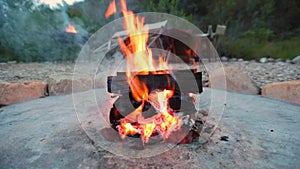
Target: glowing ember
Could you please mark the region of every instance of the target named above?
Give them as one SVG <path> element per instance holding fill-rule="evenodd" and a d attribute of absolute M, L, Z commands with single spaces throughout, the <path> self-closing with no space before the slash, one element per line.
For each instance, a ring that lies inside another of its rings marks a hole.
<path fill-rule="evenodd" d="M 67 28 L 66 29 L 65 28 L 66 32 L 70 33 L 77 34 L 78 32 L 75 28 L 71 23 L 69 23 Z"/>
<path fill-rule="evenodd" d="M 163 90 L 165 91 L 160 91 L 155 94 L 157 97 L 159 105 L 154 107 L 160 109 L 155 116 L 147 120 L 142 117 L 142 110 L 144 103 L 140 106 L 134 111 L 120 121 L 120 125 L 116 126 L 121 136 L 121 138 L 125 138 L 126 135 L 140 134 L 144 143 L 148 142 L 150 137 L 156 132 L 159 132 L 164 139 L 164 140 L 168 138 L 172 132 L 178 130 L 182 126 L 183 122 L 180 118 L 172 115 L 173 113 L 168 104 L 168 99 L 173 96 L 173 91 L 169 90 Z M 136 124 L 130 124 L 134 122 L 139 122 Z"/>
<path fill-rule="evenodd" d="M 121 49 L 127 60 L 127 68 L 126 72 L 127 82 L 128 83 L 134 100 L 142 104 L 136 109 L 124 118 L 120 120 L 120 123 L 117 127 L 119 133 L 123 139 L 128 135 L 140 134 L 143 143 L 147 143 L 152 135 L 157 132 L 166 140 L 172 132 L 178 130 L 183 123 L 181 119 L 173 115 L 174 113 L 169 104 L 169 98 L 173 97 L 174 91 L 169 89 L 149 91 L 147 84 L 139 79 L 137 75 L 160 74 L 169 74 L 171 69 L 163 56 L 158 56 L 158 63 L 152 58 L 152 51 L 148 48 L 147 43 L 149 35 L 149 29 L 144 24 L 144 17 L 135 16 L 132 11 L 128 11 L 125 0 L 120 0 L 121 11 L 124 17 L 124 23 L 123 27 L 127 31 L 130 43 L 126 44 L 120 36 L 118 39 Z M 146 102 L 150 103 L 155 108 L 156 112 L 155 116 L 147 119 L 142 116 L 142 111 Z M 109 4 L 109 6 L 105 16 L 108 17 L 116 12 L 115 5 L 115 0 Z"/>

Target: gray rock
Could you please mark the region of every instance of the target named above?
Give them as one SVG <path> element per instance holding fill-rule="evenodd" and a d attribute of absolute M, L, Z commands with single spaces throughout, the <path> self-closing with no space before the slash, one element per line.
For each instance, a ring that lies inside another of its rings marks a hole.
<path fill-rule="evenodd" d="M 265 63 L 269 60 L 265 57 L 263 57 L 259 59 L 259 62 L 261 63 Z"/>
<path fill-rule="evenodd" d="M 228 58 L 226 56 L 222 56 L 221 59 L 222 62 L 227 62 L 228 60 Z"/>
<path fill-rule="evenodd" d="M 240 59 L 239 57 L 238 62 L 243 62 L 245 60 L 241 58 Z"/>
<path fill-rule="evenodd" d="M 238 60 L 235 58 L 230 58 L 229 61 L 232 62 L 236 62 Z"/>
<path fill-rule="evenodd" d="M 300 55 L 296 57 L 292 60 L 292 63 L 296 64 L 300 64 Z"/>
<path fill-rule="evenodd" d="M 179 145 L 166 152 L 150 157 L 138 159 L 114 154 L 104 150 L 106 143 L 120 148 L 121 145 L 103 140 L 101 146 L 83 131 L 77 119 L 71 95 L 49 97 L 1 108 L 0 113 L 1 125 L 0 136 L 0 146 L 1 168 L 116 168 L 168 168 L 172 165 L 172 168 L 215 168 L 296 168 L 300 166 L 300 162 L 297 158 L 300 154 L 299 148 L 300 144 L 299 132 L 300 124 L 300 107 L 275 100 L 255 95 L 247 95 L 227 92 L 226 108 L 223 117 L 218 124 L 218 128 L 210 138 L 209 142 L 205 141 L 201 144 L 197 142 L 185 145 Z M 98 107 L 91 102 L 90 96 L 85 93 L 74 94 L 82 99 L 82 104 L 87 116 L 93 116 L 94 111 L 98 118 Z M 200 100 L 210 103 L 209 99 L 212 93 L 218 94 L 219 90 L 204 89 Z M 95 90 L 100 95 L 105 95 L 106 90 Z M 221 136 L 227 136 L 229 141 L 220 141 Z M 100 136 L 98 130 L 90 130 L 96 135 Z M 100 119 L 95 117 L 93 123 L 98 123 Z M 99 103 L 108 101 L 100 98 Z M 137 153 L 143 153 L 143 150 L 138 150 Z M 205 108 L 210 108 L 208 103 Z"/>
<path fill-rule="evenodd" d="M 284 61 L 287 63 L 292 63 L 292 60 L 288 59 Z"/>
<path fill-rule="evenodd" d="M 276 61 L 272 58 L 267 58 L 267 62 L 273 62 Z"/>
<path fill-rule="evenodd" d="M 6 63 L 11 64 L 16 64 L 18 62 L 16 61 L 9 61 Z"/>

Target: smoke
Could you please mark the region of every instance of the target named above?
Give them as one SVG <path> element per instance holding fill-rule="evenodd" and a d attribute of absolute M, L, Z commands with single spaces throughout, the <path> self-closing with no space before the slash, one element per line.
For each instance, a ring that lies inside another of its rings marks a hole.
<path fill-rule="evenodd" d="M 56 9 L 61 7 L 65 5 L 63 4 L 72 5 L 77 2 L 81 2 L 85 0 L 33 0 L 33 4 L 34 2 L 35 6 L 38 6 L 43 4 L 50 5 L 48 6 L 52 9 Z"/>
<path fill-rule="evenodd" d="M 81 24 L 79 20 L 70 19 L 67 13 L 67 6 L 66 1 L 61 8 L 55 9 L 51 9 L 45 5 L 35 6 L 31 0 L 5 0 L 0 2 L 0 62 L 4 62 L 12 60 L 20 62 L 48 61 L 69 60 L 75 60 L 82 46 L 88 38 L 88 33 Z M 70 21 L 78 31 L 78 34 L 71 34 L 66 32 L 65 29 Z"/>

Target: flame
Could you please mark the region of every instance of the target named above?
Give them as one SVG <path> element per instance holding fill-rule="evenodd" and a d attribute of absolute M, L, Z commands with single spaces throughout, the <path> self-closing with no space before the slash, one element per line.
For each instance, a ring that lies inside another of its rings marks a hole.
<path fill-rule="evenodd" d="M 169 109 L 168 100 L 168 99 L 172 97 L 174 93 L 172 90 L 163 90 L 165 91 L 160 91 L 154 94 L 158 97 L 153 96 L 155 97 L 153 98 L 157 98 L 159 105 L 159 109 L 158 114 L 155 115 L 152 119 L 150 123 L 142 123 L 148 121 L 142 117 L 141 121 L 139 120 L 141 116 L 142 110 L 144 103 L 135 110 L 120 121 L 120 125 L 116 126 L 120 134 L 123 139 L 128 135 L 140 134 L 144 143 L 148 142 L 150 137 L 151 137 L 157 130 L 164 139 L 165 140 L 169 137 L 172 132 L 178 130 L 182 126 L 183 122 L 179 117 L 176 117 L 172 115 L 172 110 Z M 137 124 L 130 124 L 134 122 L 140 122 Z"/>
<path fill-rule="evenodd" d="M 136 73 L 132 73 L 138 71 L 138 75 L 141 74 L 147 75 L 150 71 L 155 74 L 161 73 L 156 69 L 168 69 L 167 62 L 162 58 L 164 57 L 159 57 L 159 62 L 160 63 L 156 64 L 152 56 L 152 51 L 147 47 L 147 43 L 149 36 L 149 29 L 144 24 L 144 17 L 135 16 L 132 11 L 127 11 L 127 8 L 125 0 L 120 0 L 121 11 L 124 16 L 124 24 L 123 26 L 125 30 L 127 30 L 130 42 L 130 44 L 126 45 L 121 37 L 118 37 L 118 39 L 121 49 L 125 56 L 127 61 L 127 67 L 126 74 L 128 83 L 132 92 L 133 92 L 133 96 L 136 101 L 147 100 L 148 89 L 146 89 L 146 85 L 137 78 L 135 78 Z M 143 96 L 143 98 L 140 97 Z"/>
<path fill-rule="evenodd" d="M 107 10 L 105 14 L 105 17 L 108 18 L 112 15 L 116 13 L 116 4 L 115 0 L 113 0 L 109 5 Z"/>
<path fill-rule="evenodd" d="M 164 90 L 163 92 L 159 92 L 158 95 L 158 100 L 160 107 L 160 112 L 161 116 L 159 118 L 161 119 L 155 119 L 158 120 L 163 123 L 158 123 L 157 122 L 158 126 L 157 130 L 160 132 L 164 139 L 168 138 L 171 132 L 179 129 L 183 123 L 182 120 L 177 117 L 172 116 L 169 112 L 171 112 L 166 108 L 170 107 L 168 105 L 168 99 L 172 97 L 174 93 L 173 91 L 169 90 Z"/>
<path fill-rule="evenodd" d="M 153 133 L 154 130 L 156 126 L 157 125 L 153 122 L 155 121 L 151 122 L 153 123 L 147 124 L 142 125 L 142 129 L 141 132 L 142 130 L 141 134 L 143 143 L 147 143 L 149 140 L 149 139 Z"/>
<path fill-rule="evenodd" d="M 132 134 L 130 135 L 134 135 L 138 133 L 138 130 L 134 127 L 130 124 L 132 123 L 119 123 L 121 124 L 117 126 L 117 128 L 119 132 L 119 135 L 120 133 L 122 139 L 124 139 L 127 135 Z"/>
<path fill-rule="evenodd" d="M 71 23 L 69 23 L 67 28 L 64 30 L 69 33 L 77 34 L 78 32 L 75 28 Z"/>
<path fill-rule="evenodd" d="M 154 132 L 159 132 L 161 136 L 166 140 L 172 131 L 175 131 L 180 128 L 183 123 L 181 119 L 173 116 L 173 112 L 169 106 L 169 98 L 173 97 L 174 91 L 172 90 L 158 90 L 149 94 L 149 90 L 146 83 L 142 81 L 138 78 L 138 75 L 159 74 L 170 73 L 171 68 L 168 64 L 164 56 L 162 55 L 158 57 L 158 63 L 153 58 L 151 49 L 147 45 L 149 34 L 149 28 L 144 25 L 144 17 L 135 16 L 132 11 L 127 11 L 126 0 L 120 0 L 121 11 L 124 17 L 123 27 L 128 32 L 129 44 L 124 42 L 122 38 L 118 36 L 118 42 L 123 53 L 126 58 L 127 64 L 126 75 L 128 83 L 134 99 L 135 100 L 142 103 L 140 106 L 124 118 L 120 120 L 120 123 L 117 127 L 119 133 L 123 139 L 128 135 L 140 134 L 142 139 L 143 143 L 147 143 Z M 154 117 L 146 119 L 142 116 L 142 112 L 145 102 L 150 102 L 154 106 L 157 113 Z M 109 17 L 112 14 L 116 12 L 115 7 L 115 0 L 112 0 L 105 15 Z"/>

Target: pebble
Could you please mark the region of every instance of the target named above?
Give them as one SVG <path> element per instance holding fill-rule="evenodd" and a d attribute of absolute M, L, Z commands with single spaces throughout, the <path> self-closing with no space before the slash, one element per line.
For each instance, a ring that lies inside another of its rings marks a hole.
<path fill-rule="evenodd" d="M 273 62 L 276 61 L 272 58 L 268 58 L 267 61 L 269 62 Z"/>
<path fill-rule="evenodd" d="M 223 66 L 231 66 L 233 65 L 238 67 L 249 75 L 252 80 L 256 85 L 258 87 L 261 89 L 265 85 L 269 83 L 278 82 L 297 80 L 300 80 L 300 65 L 298 64 L 293 64 L 293 62 L 289 61 L 285 61 L 285 62 L 280 59 L 265 58 L 261 58 L 259 62 L 255 61 L 256 60 L 246 61 L 242 61 L 238 59 L 234 59 L 230 58 L 228 62 L 223 62 Z M 205 78 L 203 79 L 208 79 L 208 75 L 207 74 L 203 74 Z M 260 63 L 263 62 L 265 63 Z"/>
<path fill-rule="evenodd" d="M 259 59 L 259 62 L 261 63 L 265 63 L 269 60 L 267 58 L 263 57 Z"/>
<path fill-rule="evenodd" d="M 229 61 L 232 62 L 236 62 L 238 60 L 235 58 L 230 58 Z"/>
<path fill-rule="evenodd" d="M 291 62 L 295 64 L 300 64 L 300 55 L 296 57 L 291 61 Z"/>
<path fill-rule="evenodd" d="M 229 141 L 229 137 L 227 136 L 221 136 L 220 139 L 222 141 L 227 141 L 225 142 Z"/>
<path fill-rule="evenodd" d="M 46 81 L 48 80 L 48 76 L 55 74 L 59 72 L 69 72 L 71 73 L 74 67 L 74 64 L 70 63 L 61 63 L 57 64 L 46 62 L 48 63 L 28 63 L 8 64 L 0 64 L 0 73 L 1 81 L 10 82 L 21 82 L 29 80 L 38 80 L 47 82 Z"/>
<path fill-rule="evenodd" d="M 222 62 L 227 62 L 228 60 L 228 58 L 226 56 L 222 56 L 221 59 Z"/>
<path fill-rule="evenodd" d="M 288 63 L 292 63 L 292 60 L 288 59 L 284 62 Z"/>

